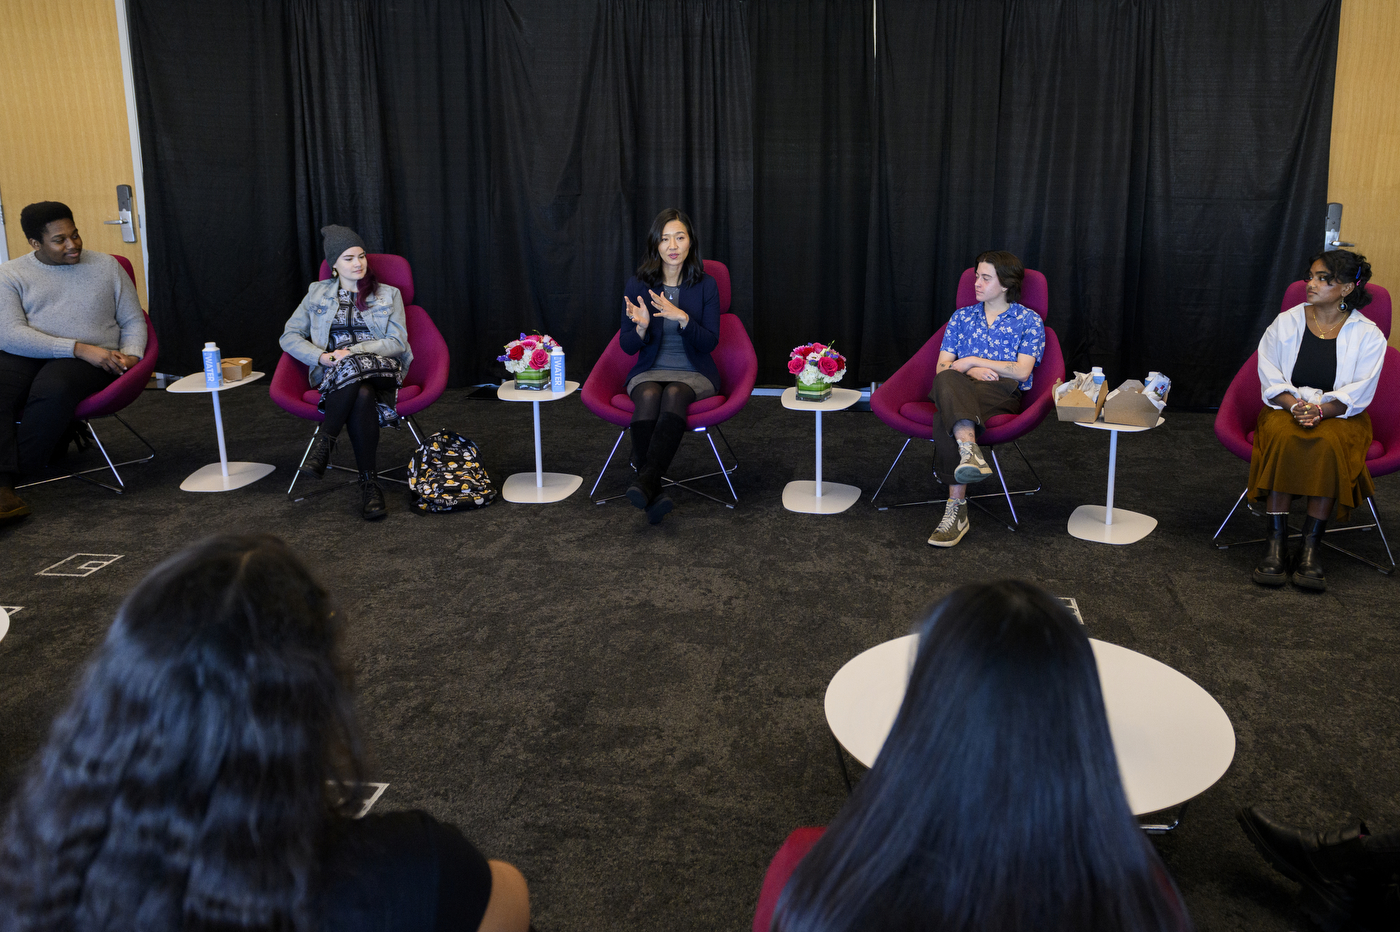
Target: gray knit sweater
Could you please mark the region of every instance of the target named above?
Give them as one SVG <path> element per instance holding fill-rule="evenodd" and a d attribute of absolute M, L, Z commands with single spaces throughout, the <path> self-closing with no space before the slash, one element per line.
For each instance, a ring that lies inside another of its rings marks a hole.
<path fill-rule="evenodd" d="M 32 253 L 0 265 L 0 349 L 15 355 L 46 359 L 72 357 L 76 341 L 138 357 L 144 354 L 147 338 L 144 318 L 133 283 L 115 259 L 105 254 L 84 250 L 77 265 L 45 265 Z"/>

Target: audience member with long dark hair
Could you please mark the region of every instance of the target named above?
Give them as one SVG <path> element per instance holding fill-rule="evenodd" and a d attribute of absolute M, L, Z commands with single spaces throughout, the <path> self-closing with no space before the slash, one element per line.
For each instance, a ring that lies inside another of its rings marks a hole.
<path fill-rule="evenodd" d="M 487 862 L 456 829 L 417 811 L 351 818 L 362 803 L 344 789 L 362 783 L 360 744 L 346 671 L 338 660 L 340 620 L 325 592 L 286 545 L 269 536 L 225 536 L 192 547 L 157 567 L 126 599 L 67 711 L 58 719 L 7 816 L 0 839 L 0 925 L 6 932 L 127 930 L 149 932 L 184 930 L 472 930 L 523 932 L 529 926 L 527 886 L 518 871 L 504 862 Z"/>
<path fill-rule="evenodd" d="M 1179 932 L 1191 928 L 1183 904 L 1155 851 L 1132 815 L 1122 788 L 1092 650 L 1080 625 L 1056 598 L 1025 582 L 1002 582 L 961 587 L 943 600 L 920 626 L 919 646 L 904 701 L 878 758 L 824 834 L 812 829 L 794 831 L 768 871 L 763 902 L 782 891 L 770 929 L 780 932 L 876 932 L 931 930 L 942 932 Z M 762 907 L 753 928 L 766 932 L 770 927 Z"/>
<path fill-rule="evenodd" d="M 717 393 L 721 379 L 711 355 L 719 340 L 720 308 L 717 282 L 704 272 L 700 246 L 689 216 L 672 207 L 658 213 L 648 233 L 646 256 L 626 286 L 620 340 L 622 350 L 638 357 L 625 385 L 635 407 L 630 427 L 637 476 L 626 492 L 630 502 L 645 511 L 651 524 L 658 523 L 674 506 L 662 489 L 663 476 L 684 437 L 688 405 Z"/>
<path fill-rule="evenodd" d="M 1359 310 L 1373 300 L 1366 288 L 1372 269 L 1364 257 L 1343 249 L 1318 253 L 1309 263 L 1305 302 L 1280 314 L 1265 332 L 1258 347 L 1258 367 L 1263 403 L 1254 437 L 1247 498 L 1265 504 L 1267 545 L 1262 561 L 1251 573 L 1255 583 L 1279 587 L 1290 579 L 1288 556 L 1285 552 L 1289 513 L 1294 496 L 1307 497 L 1306 512 L 1300 549 L 1290 577 L 1295 586 L 1316 591 L 1325 590 L 1326 580 L 1320 557 L 1323 533 L 1332 514 L 1343 520 L 1351 508 L 1374 493 L 1374 484 L 1364 462 L 1373 437 L 1367 409 L 1376 393 L 1387 344 L 1384 333 Z"/>
<path fill-rule="evenodd" d="M 286 324 L 280 342 L 282 349 L 309 367 L 309 383 L 321 393 L 318 405 L 325 417 L 299 470 L 321 479 L 341 430 L 347 429 L 360 475 L 363 518 L 374 521 L 386 517 L 386 504 L 377 473 L 377 448 L 380 426 L 397 426 L 396 398 L 412 360 L 404 305 L 399 289 L 378 281 L 359 236 L 347 227 L 332 225 L 322 228 L 325 258 L 332 271 L 332 279 L 311 283 L 308 292 Z"/>

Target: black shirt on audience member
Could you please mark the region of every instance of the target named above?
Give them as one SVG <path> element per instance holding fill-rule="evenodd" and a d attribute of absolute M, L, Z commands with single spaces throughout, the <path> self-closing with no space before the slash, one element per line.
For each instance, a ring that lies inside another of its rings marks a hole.
<path fill-rule="evenodd" d="M 322 890 L 318 912 L 325 932 L 456 932 L 479 928 L 493 887 L 488 861 L 455 827 L 440 822 L 418 810 L 367 816 L 358 820 L 340 820 L 332 824 L 322 876 Z"/>

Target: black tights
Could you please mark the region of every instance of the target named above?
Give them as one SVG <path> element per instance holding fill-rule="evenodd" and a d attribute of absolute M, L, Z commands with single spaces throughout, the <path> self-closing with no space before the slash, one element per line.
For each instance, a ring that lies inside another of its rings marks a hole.
<path fill-rule="evenodd" d="M 682 382 L 642 382 L 635 387 L 630 395 L 635 407 L 633 422 L 646 421 L 656 421 L 662 413 L 673 413 L 684 419 L 688 408 L 696 399 L 695 391 L 688 385 Z"/>
<path fill-rule="evenodd" d="M 343 428 L 348 428 L 349 438 L 359 470 L 363 473 L 376 473 L 376 454 L 379 435 L 379 421 L 375 389 L 390 390 L 394 388 L 393 381 L 385 376 L 353 383 L 324 395 L 324 420 L 321 429 L 326 436 L 336 439 Z"/>

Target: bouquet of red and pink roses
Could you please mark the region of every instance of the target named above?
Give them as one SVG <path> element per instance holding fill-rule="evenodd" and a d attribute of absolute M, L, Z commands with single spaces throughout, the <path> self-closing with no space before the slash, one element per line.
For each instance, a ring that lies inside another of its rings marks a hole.
<path fill-rule="evenodd" d="M 814 385 L 835 383 L 845 376 L 847 360 L 832 347 L 818 343 L 811 343 L 795 347 L 792 351 L 788 365 L 788 371 L 795 376 L 799 382 Z"/>
<path fill-rule="evenodd" d="M 514 340 L 505 345 L 503 355 L 497 357 L 498 361 L 504 362 L 507 370 L 514 374 L 531 371 L 548 370 L 550 365 L 549 353 L 551 348 L 559 345 L 551 336 L 538 334 L 530 335 L 521 333 L 519 340 Z"/>

